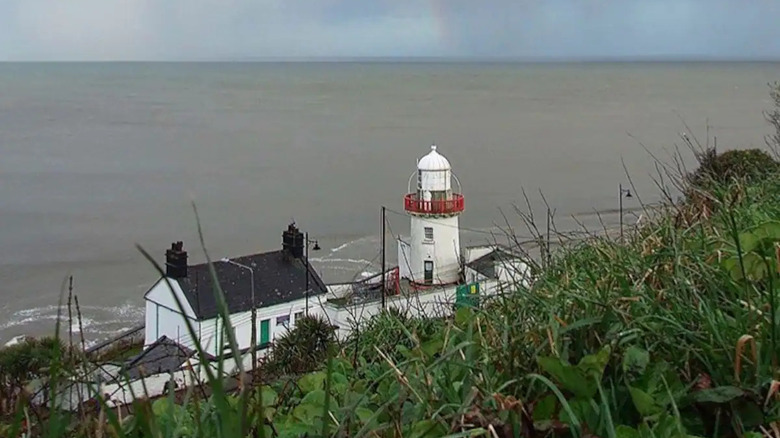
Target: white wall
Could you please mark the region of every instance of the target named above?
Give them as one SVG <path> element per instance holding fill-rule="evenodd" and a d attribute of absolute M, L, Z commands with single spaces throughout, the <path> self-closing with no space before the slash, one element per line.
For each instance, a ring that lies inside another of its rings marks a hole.
<path fill-rule="evenodd" d="M 198 334 L 201 345 L 205 352 L 217 356 L 221 350 L 218 346 L 218 342 L 226 341 L 226 339 L 217 337 L 216 335 L 218 328 L 216 319 L 212 319 L 208 320 L 200 321 Z M 187 347 L 194 348 L 192 344 Z"/>
<path fill-rule="evenodd" d="M 525 287 L 531 287 L 531 276 L 530 267 L 525 263 L 517 259 L 511 259 L 509 260 L 501 260 L 496 262 L 496 273 L 499 281 L 508 284 L 508 286 L 512 286 L 521 285 Z"/>
<path fill-rule="evenodd" d="M 352 290 L 352 283 L 345 283 L 341 284 L 337 284 L 327 285 L 326 286 L 328 293 L 328 299 L 341 298 Z"/>
<path fill-rule="evenodd" d="M 196 316 L 192 308 L 184 295 L 178 282 L 172 279 L 166 280 L 164 277 L 155 283 L 145 295 L 144 298 L 166 307 L 175 311 L 179 311 L 179 308 L 175 298 L 168 286 L 169 282 L 184 309 L 184 314 L 194 319 Z"/>
<path fill-rule="evenodd" d="M 157 304 L 149 300 L 145 300 L 145 314 L 144 337 L 144 347 L 152 343 L 159 338 L 157 326 L 157 311 L 156 313 Z"/>
<path fill-rule="evenodd" d="M 487 277 L 481 274 L 477 271 L 467 266 L 464 270 L 464 276 L 467 283 L 477 282 L 487 280 Z"/>
<path fill-rule="evenodd" d="M 107 405 L 111 407 L 129 404 L 135 399 L 143 399 L 149 397 L 157 397 L 163 394 L 166 387 L 171 380 L 177 383 L 179 390 L 187 386 L 208 382 L 206 368 L 210 368 L 213 374 L 217 376 L 218 366 L 217 362 L 200 363 L 198 357 L 194 356 L 182 364 L 180 368 L 169 373 L 162 373 L 149 376 L 128 382 L 120 375 L 115 380 L 104 381 L 99 387 L 96 383 L 84 384 L 74 384 L 61 389 L 61 393 L 58 398 L 62 401 L 60 405 L 65 409 L 74 410 L 94 395 L 98 390 L 101 395 L 107 396 Z M 236 376 L 239 371 L 239 361 L 245 371 L 251 369 L 252 359 L 251 351 L 241 356 L 225 360 L 223 364 L 223 376 Z M 269 353 L 269 349 L 257 351 L 258 359 Z M 38 405 L 42 402 L 42 398 L 39 394 L 35 401 Z"/>
<path fill-rule="evenodd" d="M 397 241 L 398 260 L 399 274 L 400 278 L 411 278 L 411 248 L 409 244 L 399 238 Z"/>
<path fill-rule="evenodd" d="M 465 248 L 464 253 L 464 257 L 465 263 L 470 263 L 477 259 L 486 255 L 495 250 L 495 246 L 490 245 L 488 246 L 483 246 L 469 247 Z"/>
<path fill-rule="evenodd" d="M 496 276 L 499 282 L 507 283 L 507 287 L 518 285 L 522 285 L 529 288 L 531 284 L 531 275 L 530 266 L 521 259 L 507 256 L 507 259 L 500 259 L 494 262 L 494 267 Z M 491 252 L 495 248 L 487 247 L 479 247 L 475 248 L 466 248 L 465 254 L 466 263 L 469 263 Z M 466 282 L 480 281 L 488 278 L 466 266 L 464 270 Z"/>
<path fill-rule="evenodd" d="M 165 281 L 161 280 L 156 283 L 146 295 L 145 336 L 144 346 L 148 346 L 164 335 L 189 348 L 195 348 L 196 343 L 189 335 L 184 316 L 179 311 L 170 289 Z M 173 292 L 179 295 L 186 312 L 192 316 L 190 320 L 203 348 L 212 355 L 219 355 L 225 344 L 217 344 L 228 340 L 222 335 L 218 336 L 225 324 L 215 318 L 209 320 L 197 321 L 177 282 L 172 281 Z M 269 320 L 269 342 L 273 340 L 286 330 L 284 326 L 277 326 L 277 317 L 289 315 L 289 327 L 294 324 L 296 313 L 305 313 L 306 299 L 302 298 L 298 300 L 270 307 L 256 309 L 256 341 L 261 342 L 261 325 L 263 320 Z M 251 310 L 231 315 L 230 320 L 235 329 L 239 349 L 247 348 L 251 345 L 252 327 Z M 320 296 L 309 296 L 309 314 L 325 314 L 320 305 Z"/>
<path fill-rule="evenodd" d="M 119 377 L 119 382 L 111 382 L 101 385 L 100 394 L 109 394 L 108 406 L 119 406 L 131 403 L 136 398 L 156 397 L 162 395 L 169 381 L 172 380 L 178 384 L 178 389 L 195 384 L 208 381 L 205 366 L 210 368 L 216 376 L 218 367 L 217 361 L 201 365 L 197 357 L 193 357 L 183 363 L 181 368 L 170 373 L 162 373 L 128 382 Z M 237 361 L 233 358 L 223 362 L 223 376 L 229 376 L 236 375 L 239 370 Z M 249 352 L 239 358 L 245 371 L 251 369 L 252 357 Z M 266 354 L 268 350 L 258 351 L 258 359 Z"/>
<path fill-rule="evenodd" d="M 306 298 L 256 310 L 256 342 L 261 343 L 261 333 L 262 321 L 269 320 L 269 338 L 271 342 L 287 330 L 283 325 L 277 325 L 277 317 L 289 316 L 289 328 L 294 327 L 297 313 L 305 314 Z M 212 355 L 218 355 L 222 349 L 219 344 L 220 340 L 226 343 L 227 339 L 224 334 L 220 334 L 224 325 L 224 320 L 215 318 L 201 322 L 201 339 L 204 346 Z M 230 315 L 230 322 L 234 329 L 239 349 L 251 347 L 252 327 L 251 309 L 247 311 Z M 309 315 L 326 314 L 320 304 L 320 296 L 309 296 Z"/>
<path fill-rule="evenodd" d="M 181 314 L 173 294 L 178 295 L 186 313 L 197 332 L 199 323 L 194 318 L 194 314 L 177 282 L 171 280 L 172 292 L 165 280 L 161 278 L 145 295 L 145 335 L 144 346 L 148 346 L 164 335 L 171 339 L 179 341 L 183 345 L 194 345 L 186 327 L 185 316 Z"/>
<path fill-rule="evenodd" d="M 434 261 L 433 284 L 440 284 L 458 281 L 460 269 L 460 257 L 459 220 L 458 216 L 430 218 L 426 217 L 422 218 L 412 215 L 411 220 L 411 230 L 410 278 L 419 283 L 424 282 L 424 261 L 429 260 Z M 433 227 L 433 240 L 431 241 L 425 239 L 425 227 Z"/>
<path fill-rule="evenodd" d="M 385 305 L 389 308 L 393 307 L 414 317 L 441 317 L 453 314 L 456 291 L 456 285 L 442 288 L 437 288 L 428 292 L 422 292 L 408 296 L 401 296 L 387 297 Z M 346 339 L 351 331 L 357 325 L 364 324 L 368 319 L 381 311 L 381 300 L 352 306 L 336 306 L 332 304 L 327 304 L 326 309 L 333 323 L 339 327 L 338 335 L 341 340 Z M 487 296 L 495 294 L 498 290 L 498 283 L 494 280 L 485 280 L 480 282 L 480 296 Z"/>

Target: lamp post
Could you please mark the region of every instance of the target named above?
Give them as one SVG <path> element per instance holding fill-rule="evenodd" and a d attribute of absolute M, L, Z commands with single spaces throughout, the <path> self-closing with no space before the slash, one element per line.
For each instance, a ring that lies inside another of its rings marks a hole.
<path fill-rule="evenodd" d="M 250 274 L 250 278 L 251 290 L 250 290 L 252 306 L 251 311 L 251 350 L 253 363 L 252 364 L 253 380 L 254 378 L 254 373 L 257 360 L 256 349 L 256 308 L 255 295 L 254 272 L 253 268 L 231 260 L 227 258 L 223 258 L 222 261 L 229 264 L 245 269 L 249 270 Z"/>
<path fill-rule="evenodd" d="M 621 243 L 623 240 L 623 197 L 632 198 L 632 195 L 630 189 L 624 189 L 621 182 L 619 186 L 619 211 L 620 219 L 619 217 L 620 223 L 620 235 Z"/>
<path fill-rule="evenodd" d="M 308 316 L 309 302 L 309 278 L 310 274 L 309 267 L 309 258 L 308 256 L 309 246 L 312 242 L 314 245 L 312 250 L 317 251 L 321 249 L 319 245 L 317 240 L 309 240 L 307 231 L 305 235 L 305 250 L 306 248 L 305 259 L 306 276 L 305 285 L 305 315 Z"/>

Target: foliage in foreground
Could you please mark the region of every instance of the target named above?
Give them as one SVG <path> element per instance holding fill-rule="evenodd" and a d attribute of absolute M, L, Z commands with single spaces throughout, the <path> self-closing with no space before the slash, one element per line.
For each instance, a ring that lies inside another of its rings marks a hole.
<path fill-rule="evenodd" d="M 38 379 L 47 375 L 52 362 L 59 361 L 66 363 L 66 368 L 72 368 L 73 358 L 71 354 L 67 354 L 63 361 L 59 354 L 68 351 L 64 343 L 55 337 L 45 337 L 43 338 L 27 338 L 16 344 L 0 349 L 0 416 L 13 414 L 15 410 L 15 405 L 27 395 L 27 384 L 34 379 Z"/>

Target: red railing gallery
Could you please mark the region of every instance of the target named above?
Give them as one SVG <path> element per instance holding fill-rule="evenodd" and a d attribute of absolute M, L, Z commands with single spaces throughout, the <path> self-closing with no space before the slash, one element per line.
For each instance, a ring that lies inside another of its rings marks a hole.
<path fill-rule="evenodd" d="M 452 194 L 452 199 L 442 200 L 432 200 L 428 201 L 419 199 L 417 194 L 412 193 L 405 196 L 404 201 L 404 209 L 408 212 L 415 213 L 446 214 L 462 212 L 465 206 L 463 194 Z"/>

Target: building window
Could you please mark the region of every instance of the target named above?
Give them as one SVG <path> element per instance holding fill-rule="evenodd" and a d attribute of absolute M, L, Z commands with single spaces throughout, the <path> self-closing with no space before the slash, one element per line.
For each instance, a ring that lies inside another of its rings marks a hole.
<path fill-rule="evenodd" d="M 295 321 L 296 325 L 298 320 L 299 321 L 304 316 L 304 312 L 302 311 L 295 313 Z"/>
<path fill-rule="evenodd" d="M 290 316 L 288 315 L 283 315 L 285 316 L 280 316 L 276 318 L 276 323 L 277 327 L 281 326 L 285 328 L 289 328 Z"/>
<path fill-rule="evenodd" d="M 418 190 L 421 190 L 422 188 L 422 170 L 418 170 L 417 181 L 417 186 Z"/>
<path fill-rule="evenodd" d="M 434 236 L 433 235 L 433 228 L 431 227 L 425 227 L 424 230 L 424 236 L 426 240 L 433 240 Z"/>

